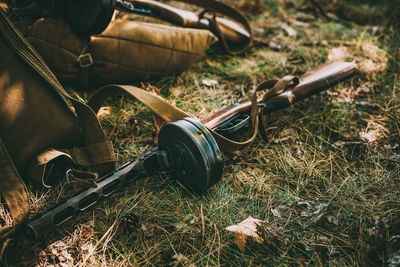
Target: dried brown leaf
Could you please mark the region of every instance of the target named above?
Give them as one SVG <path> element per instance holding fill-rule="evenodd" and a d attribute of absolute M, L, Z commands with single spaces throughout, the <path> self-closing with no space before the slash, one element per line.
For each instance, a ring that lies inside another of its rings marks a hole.
<path fill-rule="evenodd" d="M 271 209 L 271 212 L 275 218 L 276 217 L 281 218 L 282 217 L 278 209 Z"/>
<path fill-rule="evenodd" d="M 381 139 L 386 137 L 388 132 L 389 132 L 383 125 L 374 121 L 370 120 L 367 125 L 366 129 L 363 131 L 359 132 L 359 136 L 363 139 L 368 142 L 372 142 L 377 141 Z"/>
<path fill-rule="evenodd" d="M 258 243 L 263 243 L 263 239 L 257 232 L 257 226 L 259 226 L 263 221 L 254 218 L 250 216 L 248 218 L 238 224 L 226 227 L 225 229 L 234 233 L 234 243 L 238 246 L 241 251 L 244 251 L 247 239 L 247 238 L 251 238 L 254 241 Z"/>
<path fill-rule="evenodd" d="M 213 79 L 203 79 L 202 82 L 202 84 L 206 85 L 208 87 L 212 87 L 218 85 L 218 81 Z"/>
<path fill-rule="evenodd" d="M 150 84 L 148 82 L 146 86 L 144 83 L 141 83 L 142 89 L 147 90 L 145 91 L 151 92 L 159 96 L 161 95 L 161 90 L 155 86 L 154 86 Z"/>
<path fill-rule="evenodd" d="M 287 35 L 291 37 L 295 37 L 297 35 L 297 31 L 295 30 L 287 24 L 286 23 L 282 23 L 280 26 L 287 34 Z"/>
<path fill-rule="evenodd" d="M 182 94 L 181 86 L 177 86 L 179 87 L 171 87 L 169 90 L 169 91 L 173 96 L 178 97 Z"/>
<path fill-rule="evenodd" d="M 331 48 L 328 54 L 328 60 L 331 61 L 345 61 L 348 56 L 349 58 L 349 55 L 348 48 L 344 46 L 340 46 L 342 47 L 335 47 Z"/>
<path fill-rule="evenodd" d="M 112 112 L 112 107 L 106 106 L 100 108 L 97 114 L 98 119 L 101 120 L 102 120 L 110 116 Z"/>
<path fill-rule="evenodd" d="M 158 143 L 158 135 L 161 129 L 167 122 L 159 116 L 158 115 L 154 113 L 153 116 L 153 120 L 155 128 L 154 138 L 153 139 L 154 143 Z"/>

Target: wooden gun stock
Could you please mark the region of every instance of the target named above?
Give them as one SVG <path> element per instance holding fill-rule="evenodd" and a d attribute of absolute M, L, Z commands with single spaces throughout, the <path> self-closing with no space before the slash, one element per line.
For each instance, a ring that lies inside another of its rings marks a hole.
<path fill-rule="evenodd" d="M 268 99 L 263 103 L 262 103 L 262 99 L 258 99 L 258 104 L 265 104 L 263 112 L 265 114 L 287 107 L 298 101 L 318 93 L 354 76 L 358 71 L 356 63 L 346 62 L 335 62 L 331 63 L 327 63 L 310 70 L 298 78 L 300 81 L 298 85 Z M 251 106 L 251 101 L 240 104 L 235 104 L 228 107 L 224 108 L 201 121 L 204 125 L 210 129 L 216 129 L 221 125 L 234 118 L 237 114 L 244 113 L 249 114 Z"/>
<path fill-rule="evenodd" d="M 169 22 L 179 26 L 192 28 L 207 29 L 211 30 L 209 20 L 200 17 L 196 13 L 178 8 L 152 0 L 117 0 L 118 8 L 126 11 L 126 3 L 128 2 L 134 6 L 134 8 L 130 8 L 129 11 L 158 18 Z M 250 33 L 242 26 L 237 22 L 216 16 L 216 22 L 220 29 L 221 33 L 229 42 L 240 43 L 248 41 L 250 38 Z"/>

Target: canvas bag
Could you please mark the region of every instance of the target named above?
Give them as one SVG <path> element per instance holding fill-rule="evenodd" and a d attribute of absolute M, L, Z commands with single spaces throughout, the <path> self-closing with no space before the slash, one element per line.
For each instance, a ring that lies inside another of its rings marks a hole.
<path fill-rule="evenodd" d="M 36 21 L 26 37 L 61 81 L 69 83 L 81 84 L 85 88 L 89 83 L 102 84 L 115 82 L 124 83 L 146 80 L 150 78 L 180 72 L 186 69 L 208 50 L 210 46 L 216 42 L 217 38 L 210 32 L 206 30 L 190 29 L 145 22 L 127 21 L 119 19 L 111 22 L 107 29 L 100 35 L 89 37 L 82 37 L 73 32 L 68 24 L 59 19 L 44 17 Z"/>
<path fill-rule="evenodd" d="M 9 209 L 13 224 L 0 226 L 0 244 L 6 244 L 1 241 L 15 231 L 20 224 L 26 219 L 29 211 L 29 197 L 21 175 L 26 176 L 29 171 L 29 177 L 37 175 L 39 181 L 52 160 L 61 159 L 89 168 L 99 173 L 104 173 L 114 169 L 114 157 L 112 144 L 107 141 L 94 112 L 86 105 L 70 97 L 65 91 L 37 53 L 10 21 L 5 12 L 5 6 L 0 5 L 0 147 L 0 195 Z"/>
<path fill-rule="evenodd" d="M 124 83 L 147 80 L 158 76 L 181 72 L 187 68 L 209 49 L 211 45 L 219 41 L 227 53 L 235 55 L 242 53 L 254 45 L 266 44 L 253 39 L 252 30 L 246 17 L 233 8 L 223 3 L 213 0 L 179 0 L 179 1 L 205 8 L 205 11 L 213 13 L 217 12 L 225 15 L 240 23 L 249 34 L 250 38 L 246 41 L 232 46 L 225 39 L 218 26 L 213 19 L 209 17 L 210 30 L 203 30 L 190 28 L 193 22 L 182 17 L 179 25 L 187 28 L 177 27 L 160 24 L 121 20 L 112 21 L 104 32 L 96 36 L 84 37 L 76 35 L 67 23 L 61 20 L 48 17 L 42 18 L 33 23 L 32 28 L 27 34 L 28 39 L 55 73 L 58 78 L 64 82 L 73 82 L 87 88 L 89 83 L 105 84 L 113 82 Z"/>

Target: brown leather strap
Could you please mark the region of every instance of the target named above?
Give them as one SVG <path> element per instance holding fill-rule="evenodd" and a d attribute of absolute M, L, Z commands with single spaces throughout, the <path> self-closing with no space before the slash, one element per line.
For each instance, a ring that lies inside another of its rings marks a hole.
<path fill-rule="evenodd" d="M 173 121 L 180 119 L 184 117 L 188 117 L 189 115 L 180 109 L 172 105 L 168 102 L 159 96 L 134 86 L 126 85 L 107 85 L 97 90 L 89 100 L 88 104 L 92 109 L 93 111 L 97 112 L 107 97 L 108 97 L 117 91 L 123 91 L 129 93 L 152 110 L 163 119 L 168 122 Z"/>
<path fill-rule="evenodd" d="M 231 47 L 226 41 L 224 37 L 220 33 L 219 29 L 215 22 L 213 24 L 213 28 L 216 33 L 217 31 L 217 36 L 228 53 L 233 55 L 237 55 L 243 53 L 249 49 L 253 44 L 253 33 L 249 22 L 245 16 L 237 10 L 228 5 L 218 1 L 212 0 L 177 0 L 183 2 L 205 8 L 207 10 L 211 10 L 218 13 L 222 14 L 231 18 L 242 24 L 248 32 L 250 37 L 248 41 L 235 47 Z"/>
<path fill-rule="evenodd" d="M 214 11 L 210 10 L 205 10 L 199 14 L 199 18 L 201 18 L 207 13 L 211 13 L 212 17 L 206 19 L 209 21 L 209 25 L 211 30 L 221 43 L 221 44 L 227 53 L 231 55 L 237 55 L 247 51 L 251 44 L 243 46 L 243 48 L 242 48 L 237 51 L 233 50 L 229 45 L 217 22 L 216 19 L 216 14 Z"/>
<path fill-rule="evenodd" d="M 174 121 L 189 116 L 189 115 L 180 109 L 174 106 L 159 96 L 134 86 L 124 85 L 108 85 L 97 90 L 89 100 L 88 105 L 96 112 L 97 112 L 106 98 L 113 94 L 117 90 L 127 92 L 133 96 L 148 107 L 159 116 L 163 119 L 168 122 Z M 217 142 L 222 152 L 233 152 L 250 143 L 256 138 L 258 129 L 258 118 L 256 118 L 254 124 L 255 131 L 253 132 L 248 140 L 242 142 L 238 142 L 227 138 L 217 133 L 211 129 L 209 129 Z"/>
<path fill-rule="evenodd" d="M 280 79 L 273 79 L 262 82 L 258 84 L 253 92 L 251 100 L 251 109 L 250 113 L 251 119 L 251 124 L 250 131 L 256 131 L 255 127 L 256 127 L 254 122 L 258 117 L 259 123 L 258 131 L 262 137 L 266 142 L 268 138 L 265 131 L 265 116 L 262 112 L 262 109 L 259 108 L 259 105 L 266 104 L 268 100 L 299 84 L 299 78 L 297 77 L 288 75 Z M 257 98 L 257 92 L 261 91 L 267 89 L 269 90 L 265 93 L 260 101 Z"/>

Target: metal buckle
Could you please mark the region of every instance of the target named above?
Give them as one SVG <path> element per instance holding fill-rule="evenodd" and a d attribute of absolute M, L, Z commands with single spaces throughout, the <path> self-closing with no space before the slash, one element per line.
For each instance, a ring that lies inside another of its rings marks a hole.
<path fill-rule="evenodd" d="M 90 53 L 86 53 L 82 55 L 81 54 L 78 58 L 78 61 L 80 65 L 81 68 L 87 68 L 93 65 L 93 59 Z"/>
<path fill-rule="evenodd" d="M 71 180 L 70 174 L 72 171 L 72 169 L 68 169 L 66 172 L 65 176 L 67 184 L 71 184 L 72 181 Z"/>

